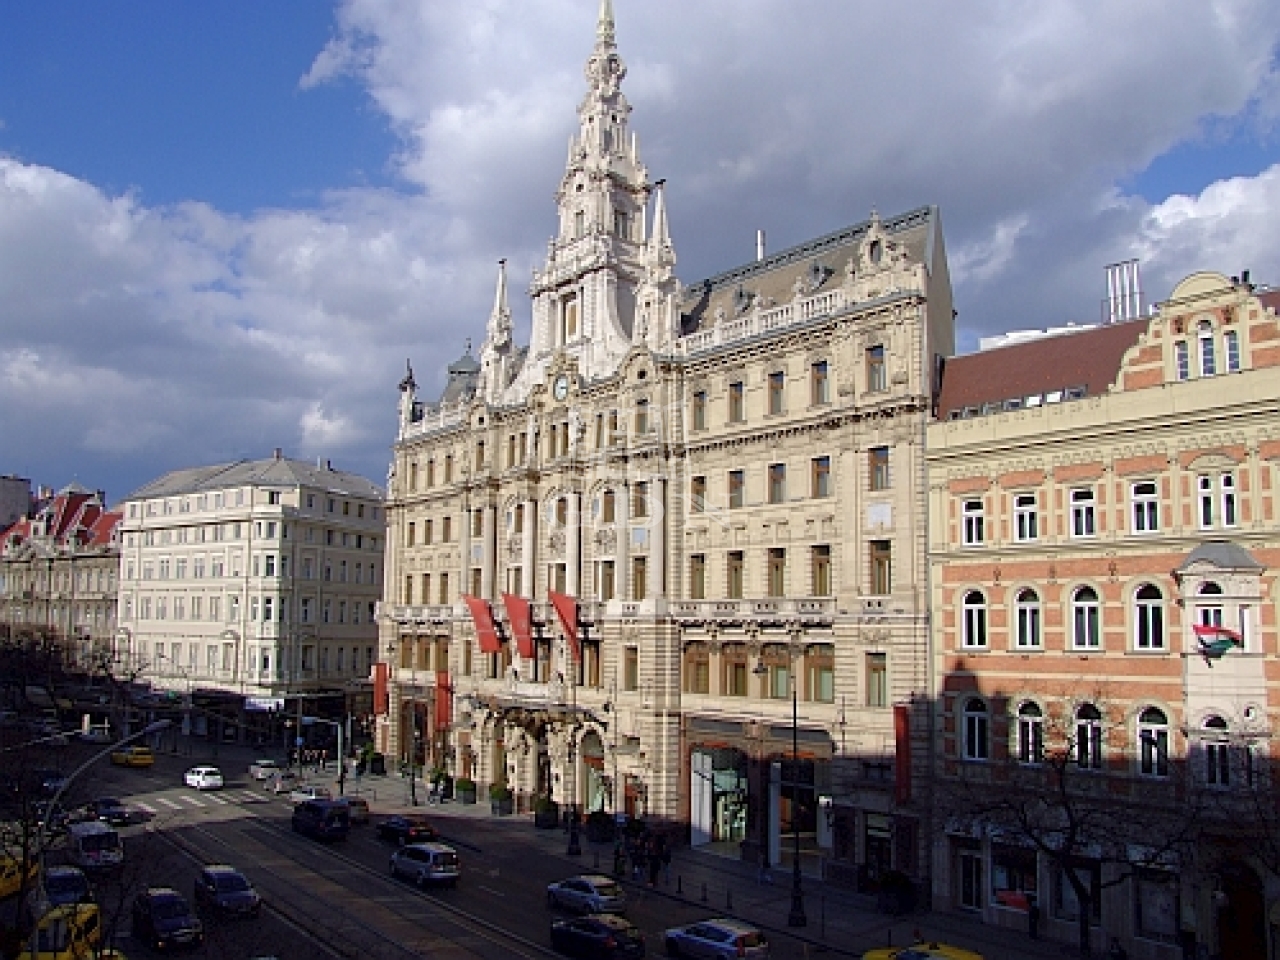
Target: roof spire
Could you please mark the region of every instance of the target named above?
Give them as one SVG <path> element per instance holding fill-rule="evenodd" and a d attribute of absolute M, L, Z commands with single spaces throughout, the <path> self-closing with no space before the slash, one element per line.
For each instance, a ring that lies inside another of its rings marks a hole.
<path fill-rule="evenodd" d="M 597 26 L 597 46 L 613 47 L 616 41 L 615 28 L 612 0 L 601 0 Z"/>
<path fill-rule="evenodd" d="M 664 196 L 665 179 L 658 179 L 654 184 L 655 201 L 654 208 L 652 234 L 651 238 L 654 244 L 660 248 L 670 245 L 670 240 Z"/>
<path fill-rule="evenodd" d="M 512 332 L 512 319 L 508 301 L 506 267 L 506 258 L 498 260 L 499 268 L 493 308 L 488 323 L 485 348 L 504 348 L 510 343 Z"/>

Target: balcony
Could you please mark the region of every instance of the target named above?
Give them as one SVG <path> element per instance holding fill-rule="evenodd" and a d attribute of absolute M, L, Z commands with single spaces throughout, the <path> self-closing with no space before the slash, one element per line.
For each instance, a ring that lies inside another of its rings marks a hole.
<path fill-rule="evenodd" d="M 798 622 L 803 625 L 828 625 L 832 623 L 836 610 L 835 598 L 760 598 L 755 599 L 703 600 L 672 601 L 669 606 L 672 618 L 685 623 L 759 623 Z"/>
<path fill-rule="evenodd" d="M 399 605 L 382 602 L 378 604 L 376 615 L 380 618 L 386 618 L 402 624 L 425 623 L 443 624 L 452 621 L 455 615 L 453 605 Z"/>

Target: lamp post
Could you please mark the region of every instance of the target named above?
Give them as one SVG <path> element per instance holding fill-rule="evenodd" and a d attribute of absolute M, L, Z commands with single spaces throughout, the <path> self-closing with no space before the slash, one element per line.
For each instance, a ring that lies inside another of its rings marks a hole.
<path fill-rule="evenodd" d="M 802 876 L 800 862 L 800 831 L 797 795 L 799 761 L 798 750 L 798 686 L 795 675 L 795 647 L 788 646 L 788 677 L 791 690 L 792 708 L 792 750 L 791 765 L 792 809 L 791 814 L 793 841 L 793 867 L 791 901 L 787 922 L 789 927 L 803 927 L 807 925 L 802 886 Z M 762 659 L 753 670 L 758 675 L 767 675 L 769 671 Z"/>

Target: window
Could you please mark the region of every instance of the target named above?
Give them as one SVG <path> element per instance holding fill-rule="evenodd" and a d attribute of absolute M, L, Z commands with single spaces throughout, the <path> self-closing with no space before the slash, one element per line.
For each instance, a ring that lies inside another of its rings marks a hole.
<path fill-rule="evenodd" d="M 1224 336 L 1224 341 L 1226 357 L 1226 368 L 1228 372 L 1240 371 L 1241 363 L 1238 333 L 1234 331 L 1225 331 Z"/>
<path fill-rule="evenodd" d="M 748 693 L 748 678 L 747 651 L 744 644 L 730 644 L 723 647 L 722 658 L 722 683 L 724 695 L 731 696 L 746 697 Z"/>
<path fill-rule="evenodd" d="M 812 582 L 812 596 L 829 596 L 831 592 L 831 549 L 829 545 L 816 545 L 811 548 Z"/>
<path fill-rule="evenodd" d="M 695 554 L 690 556 L 690 598 L 698 600 L 705 599 L 706 559 L 705 554 Z"/>
<path fill-rule="evenodd" d="M 439 598 L 438 602 L 443 605 L 450 602 L 449 575 L 446 571 L 439 574 Z"/>
<path fill-rule="evenodd" d="M 694 392 L 692 399 L 692 414 L 691 418 L 693 430 L 705 430 L 707 425 L 707 392 L 704 390 Z"/>
<path fill-rule="evenodd" d="M 981 648 L 987 646 L 987 622 L 985 596 L 979 591 L 973 589 L 964 595 L 962 607 L 962 646 L 966 648 Z"/>
<path fill-rule="evenodd" d="M 636 519 L 643 519 L 649 517 L 649 483 L 644 481 L 633 483 L 632 492 L 632 517 Z"/>
<path fill-rule="evenodd" d="M 645 399 L 638 399 L 635 405 L 635 432 L 638 436 L 650 433 L 649 410 L 649 401 Z"/>
<path fill-rule="evenodd" d="M 1075 717 L 1075 759 L 1078 766 L 1083 769 L 1102 769 L 1102 714 L 1094 704 L 1083 704 L 1077 709 Z"/>
<path fill-rule="evenodd" d="M 1021 542 L 1035 541 L 1038 537 L 1038 506 L 1036 494 L 1018 494 L 1014 498 L 1015 539 Z"/>
<path fill-rule="evenodd" d="M 632 558 L 632 599 L 636 601 L 643 600 L 647 594 L 647 557 L 639 556 Z"/>
<path fill-rule="evenodd" d="M 965 702 L 963 721 L 963 759 L 974 761 L 984 761 L 989 759 L 989 719 L 986 702 L 979 698 L 970 698 Z"/>
<path fill-rule="evenodd" d="M 1156 707 L 1148 707 L 1140 714 L 1138 722 L 1139 756 L 1139 768 L 1142 775 L 1153 777 L 1167 777 L 1169 773 L 1168 760 L 1168 722 L 1164 713 Z"/>
<path fill-rule="evenodd" d="M 744 382 L 738 381 L 729 384 L 728 396 L 729 406 L 729 421 L 737 423 L 745 421 L 745 405 Z"/>
<path fill-rule="evenodd" d="M 1134 483 L 1131 488 L 1132 528 L 1135 533 L 1156 532 L 1159 528 L 1159 505 L 1157 483 L 1150 481 Z"/>
<path fill-rule="evenodd" d="M 978 545 L 984 543 L 984 505 L 982 500 L 967 500 L 962 503 L 962 542 L 966 545 Z"/>
<path fill-rule="evenodd" d="M 1095 502 L 1095 495 L 1093 489 L 1074 489 L 1070 492 L 1071 514 L 1071 531 L 1073 537 L 1093 537 L 1096 533 Z"/>
<path fill-rule="evenodd" d="M 785 582 L 786 578 L 786 550 L 781 548 L 771 548 L 768 552 L 768 595 L 774 597 L 780 597 L 785 596 L 786 588 Z"/>
<path fill-rule="evenodd" d="M 606 490 L 602 495 L 602 523 L 614 523 L 616 519 L 616 497 L 614 491 L 610 490 Z"/>
<path fill-rule="evenodd" d="M 615 565 L 613 560 L 603 560 L 600 565 L 599 597 L 601 601 L 608 601 L 613 599 L 615 595 Z"/>
<path fill-rule="evenodd" d="M 785 647 L 770 645 L 764 647 L 760 663 L 755 672 L 760 673 L 760 667 L 764 667 L 763 688 L 762 693 L 768 699 L 789 699 L 791 695 L 791 665 Z"/>
<path fill-rule="evenodd" d="M 428 519 L 424 521 L 424 530 L 423 543 L 429 545 L 433 543 L 433 519 Z"/>
<path fill-rule="evenodd" d="M 1207 321 L 1203 321 L 1198 326 L 1197 331 L 1200 365 L 1200 375 L 1206 377 L 1216 375 L 1216 364 L 1214 338 L 1212 325 Z"/>
<path fill-rule="evenodd" d="M 705 476 L 696 476 L 691 479 L 691 493 L 690 512 L 695 513 L 699 513 L 704 512 L 706 505 L 706 497 L 707 485 Z"/>
<path fill-rule="evenodd" d="M 1201 527 L 1226 526 L 1235 526 L 1237 521 L 1234 475 L 1229 472 L 1216 476 L 1202 475 L 1196 479 L 1199 493 L 1199 521 Z"/>
<path fill-rule="evenodd" d="M 452 537 L 452 518 L 446 515 L 441 522 L 441 541 L 447 543 L 451 541 Z"/>
<path fill-rule="evenodd" d="M 1018 748 L 1018 758 L 1020 763 L 1028 765 L 1040 764 L 1043 760 L 1044 728 L 1043 710 L 1036 703 L 1024 703 L 1019 707 L 1017 724 Z"/>
<path fill-rule="evenodd" d="M 1036 649 L 1042 646 L 1040 600 L 1035 590 L 1024 589 L 1018 592 L 1015 602 L 1016 630 L 1016 646 L 1021 649 Z"/>
<path fill-rule="evenodd" d="M 825 360 L 812 363 L 810 369 L 811 405 L 818 405 L 830 403 L 830 385 L 828 364 Z"/>
<path fill-rule="evenodd" d="M 708 694 L 710 690 L 709 678 L 710 668 L 710 655 L 706 645 L 698 642 L 692 642 L 687 644 L 684 651 L 683 676 L 683 692 L 693 694 Z"/>
<path fill-rule="evenodd" d="M 638 648 L 634 646 L 624 647 L 623 668 L 623 689 L 627 691 L 637 691 L 639 687 L 639 669 Z"/>
<path fill-rule="evenodd" d="M 730 508 L 740 508 L 744 506 L 745 484 L 745 476 L 743 470 L 730 471 L 728 478 L 728 504 Z"/>
<path fill-rule="evenodd" d="M 876 491 L 888 490 L 890 486 L 889 467 L 889 448 L 885 446 L 870 448 L 868 452 L 868 465 L 869 485 L 871 490 Z"/>
<path fill-rule="evenodd" d="M 888 699 L 887 654 L 882 652 L 866 653 L 866 706 L 871 707 L 888 707 Z"/>
<path fill-rule="evenodd" d="M 486 454 L 485 441 L 481 440 L 477 440 L 475 444 L 475 469 L 480 470 L 484 468 L 486 463 Z"/>
<path fill-rule="evenodd" d="M 742 599 L 744 590 L 744 551 L 732 551 L 728 553 L 727 566 L 727 594 L 730 599 Z"/>
<path fill-rule="evenodd" d="M 768 375 L 768 410 L 771 415 L 783 414 L 784 406 L 785 376 L 783 372 L 775 372 Z"/>
<path fill-rule="evenodd" d="M 1140 650 L 1156 650 L 1165 648 L 1163 620 L 1163 597 L 1159 588 L 1151 584 L 1144 584 L 1135 591 L 1134 611 L 1135 647 Z"/>
<path fill-rule="evenodd" d="M 554 512 L 555 524 L 562 527 L 567 524 L 568 505 L 568 499 L 564 497 L 560 497 L 555 501 Z M 481 511 L 476 511 L 478 517 Z"/>
<path fill-rule="evenodd" d="M 769 466 L 769 502 L 773 504 L 779 504 L 786 501 L 786 464 L 776 463 Z"/>
<path fill-rule="evenodd" d="M 815 498 L 826 498 L 831 496 L 831 461 L 828 455 L 811 459 L 811 496 Z"/>
<path fill-rule="evenodd" d="M 1176 376 L 1178 380 L 1183 381 L 1188 380 L 1190 376 L 1189 347 L 1186 341 L 1177 341 L 1174 345 L 1175 364 Z"/>
<path fill-rule="evenodd" d="M 1095 589 L 1086 586 L 1077 589 L 1072 598 L 1072 646 L 1077 649 L 1096 649 L 1101 647 L 1099 599 Z"/>
<path fill-rule="evenodd" d="M 1204 721 L 1203 732 L 1206 738 L 1202 743 L 1202 750 L 1205 766 L 1205 782 L 1210 786 L 1229 788 L 1231 781 L 1230 746 L 1226 739 L 1228 735 L 1228 726 L 1225 720 L 1218 716 L 1211 716 Z"/>
<path fill-rule="evenodd" d="M 869 544 L 870 578 L 870 594 L 875 595 L 886 595 L 892 592 L 892 563 L 891 542 L 886 540 L 872 540 Z"/>
<path fill-rule="evenodd" d="M 873 346 L 866 349 L 865 357 L 866 361 L 867 391 L 872 392 L 879 392 L 887 389 L 887 379 L 885 365 L 885 352 L 883 346 Z"/>

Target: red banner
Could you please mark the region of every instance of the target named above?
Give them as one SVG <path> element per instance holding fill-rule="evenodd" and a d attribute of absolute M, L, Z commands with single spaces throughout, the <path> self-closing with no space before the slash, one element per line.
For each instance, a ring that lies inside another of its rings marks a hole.
<path fill-rule="evenodd" d="M 496 653 L 501 651 L 501 642 L 498 636 L 489 603 L 483 599 L 467 595 L 462 596 L 468 607 L 474 622 L 481 651 L 485 653 Z"/>
<path fill-rule="evenodd" d="M 532 632 L 531 602 L 527 599 L 504 592 L 501 596 L 517 645 L 518 652 L 522 658 L 531 659 L 535 656 L 534 644 Z"/>
<path fill-rule="evenodd" d="M 581 651 L 578 634 L 578 607 L 576 598 L 571 596 L 553 591 L 549 591 L 549 598 L 569 643 L 573 662 L 581 662 Z"/>
<path fill-rule="evenodd" d="M 435 689 L 434 727 L 436 731 L 445 730 L 449 728 L 451 721 L 452 688 L 448 671 L 437 671 Z"/>
<path fill-rule="evenodd" d="M 908 705 L 898 704 L 893 707 L 895 740 L 895 801 L 901 805 L 911 800 L 911 778 L 912 770 L 910 714 Z"/>
<path fill-rule="evenodd" d="M 1193 624 L 1193 630 L 1198 638 L 1209 640 L 1226 639 L 1239 643 L 1241 639 L 1240 633 L 1220 625 L 1208 624 Z"/>
<path fill-rule="evenodd" d="M 376 715 L 386 715 L 389 711 L 388 678 L 388 664 L 384 662 L 374 663 L 374 693 L 373 710 Z"/>

